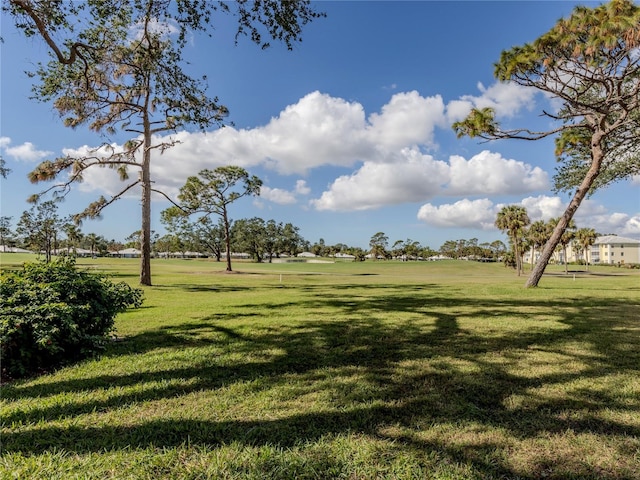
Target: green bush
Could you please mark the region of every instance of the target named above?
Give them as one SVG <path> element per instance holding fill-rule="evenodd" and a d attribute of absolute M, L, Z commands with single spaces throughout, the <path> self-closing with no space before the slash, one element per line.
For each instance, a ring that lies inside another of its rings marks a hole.
<path fill-rule="evenodd" d="M 0 368 L 3 379 L 17 378 L 52 369 L 93 355 L 103 348 L 113 328 L 116 315 L 130 307 L 139 307 L 142 302 L 142 290 L 133 288 L 124 282 L 113 283 L 103 275 L 77 269 L 73 258 L 65 257 L 49 262 L 26 263 L 21 270 L 2 273 L 0 277 Z"/>

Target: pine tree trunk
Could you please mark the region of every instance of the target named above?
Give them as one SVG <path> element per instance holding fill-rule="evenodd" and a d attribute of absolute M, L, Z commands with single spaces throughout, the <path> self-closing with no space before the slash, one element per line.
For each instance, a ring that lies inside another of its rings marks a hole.
<path fill-rule="evenodd" d="M 557 246 L 560 242 L 563 234 L 581 203 L 585 197 L 599 174 L 604 155 L 601 145 L 602 134 L 599 132 L 592 136 L 592 159 L 591 166 L 582 182 L 571 200 L 568 206 L 555 228 L 550 238 L 546 244 L 543 250 L 539 260 L 524 286 L 526 287 L 537 287 L 547 265 Z M 565 266 L 567 261 L 565 254 Z"/>
<path fill-rule="evenodd" d="M 145 135 L 143 157 L 141 172 L 142 198 L 142 211 L 140 243 L 141 253 L 140 276 L 140 284 L 146 286 L 152 286 L 151 275 L 151 247 L 150 243 L 151 231 L 151 181 L 150 177 L 151 143 L 151 136 L 149 129 L 145 129 Z"/>
<path fill-rule="evenodd" d="M 228 218 L 226 208 L 227 207 L 223 206 L 223 219 L 225 236 L 226 254 L 226 271 L 231 273 L 232 269 L 231 262 L 230 239 L 230 230 Z"/>

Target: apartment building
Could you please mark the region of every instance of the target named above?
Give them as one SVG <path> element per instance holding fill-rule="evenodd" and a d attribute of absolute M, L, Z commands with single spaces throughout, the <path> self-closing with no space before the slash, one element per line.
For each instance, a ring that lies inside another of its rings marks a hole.
<path fill-rule="evenodd" d="M 589 251 L 588 260 L 589 264 L 633 264 L 640 263 L 640 240 L 614 235 L 605 235 L 597 238 Z M 570 263 L 585 260 L 585 254 L 571 242 L 566 248 L 566 261 Z M 552 258 L 552 263 L 558 263 L 563 264 L 565 261 L 564 250 L 558 247 Z M 531 262 L 531 255 L 534 254 L 534 263 L 540 255 L 540 251 L 533 252 L 530 250 L 523 254 L 523 260 L 526 264 Z"/>
<path fill-rule="evenodd" d="M 614 235 L 605 235 L 597 238 L 591 249 L 589 262 L 595 264 L 613 264 L 640 263 L 640 240 Z"/>

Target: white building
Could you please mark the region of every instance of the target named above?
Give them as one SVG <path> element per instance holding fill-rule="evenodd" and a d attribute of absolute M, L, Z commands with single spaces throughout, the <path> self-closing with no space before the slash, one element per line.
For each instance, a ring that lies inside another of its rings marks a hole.
<path fill-rule="evenodd" d="M 110 257 L 111 256 L 123 258 L 139 258 L 141 255 L 141 251 L 137 249 L 133 248 L 125 248 L 127 249 L 120 250 L 113 252 L 109 252 Z"/>
<path fill-rule="evenodd" d="M 36 252 L 34 252 L 29 250 L 27 250 L 20 248 L 15 247 L 11 247 L 4 245 L 0 245 L 0 252 L 7 253 L 28 253 L 32 254 Z"/>
<path fill-rule="evenodd" d="M 589 264 L 631 264 L 640 263 L 640 240 L 614 235 L 604 235 L 597 238 L 589 251 L 588 260 Z M 569 263 L 577 262 L 585 260 L 585 254 L 573 244 L 577 241 L 573 240 L 566 248 L 566 261 Z M 565 251 L 559 246 L 554 253 L 553 257 L 553 261 L 562 265 L 565 261 L 564 255 Z M 523 260 L 526 264 L 531 262 L 532 251 L 530 250 L 523 254 Z M 535 251 L 534 262 L 540 257 L 540 251 Z"/>
<path fill-rule="evenodd" d="M 640 240 L 614 235 L 606 235 L 597 238 L 594 244 L 591 248 L 590 262 L 594 264 L 617 264 L 640 263 Z"/>

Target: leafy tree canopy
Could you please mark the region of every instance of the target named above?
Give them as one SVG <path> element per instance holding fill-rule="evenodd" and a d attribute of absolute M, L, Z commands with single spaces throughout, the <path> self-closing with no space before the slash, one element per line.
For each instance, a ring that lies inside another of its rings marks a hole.
<path fill-rule="evenodd" d="M 228 214 L 228 206 L 239 199 L 246 196 L 258 196 L 263 182 L 255 175 L 250 176 L 246 170 L 237 166 L 222 166 L 213 170 L 205 169 L 199 172 L 199 176 L 191 176 L 181 188 L 178 197 L 180 204 L 169 209 L 163 214 L 166 221 L 180 216 L 200 213 L 206 216 L 213 214 L 218 215 L 222 221 L 226 247 L 227 271 L 232 271 L 231 264 L 231 238 L 230 234 L 231 220 Z"/>

